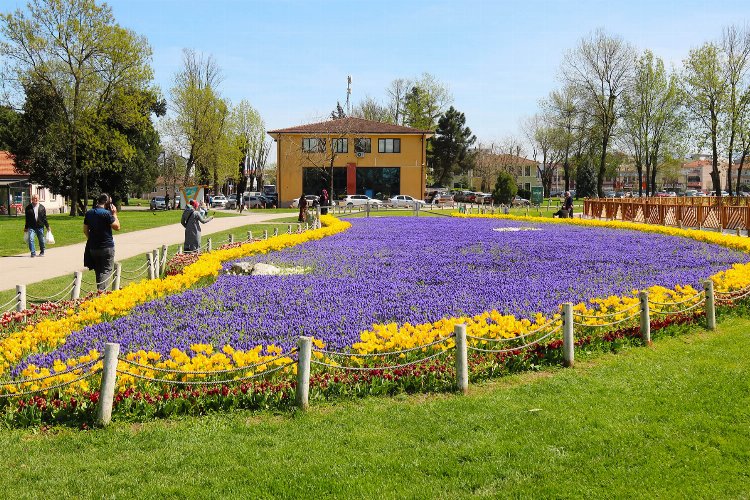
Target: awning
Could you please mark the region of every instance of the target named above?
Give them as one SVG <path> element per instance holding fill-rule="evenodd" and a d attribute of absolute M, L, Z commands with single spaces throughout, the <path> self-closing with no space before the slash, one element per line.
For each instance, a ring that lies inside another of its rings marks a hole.
<path fill-rule="evenodd" d="M 0 180 L 0 186 L 4 186 L 13 187 L 23 188 L 28 187 L 29 183 L 28 180 L 23 179 L 20 179 L 16 180 Z"/>

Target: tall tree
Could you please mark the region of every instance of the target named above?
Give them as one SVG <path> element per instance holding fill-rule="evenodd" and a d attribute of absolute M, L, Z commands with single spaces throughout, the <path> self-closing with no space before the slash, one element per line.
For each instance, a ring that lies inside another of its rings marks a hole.
<path fill-rule="evenodd" d="M 590 38 L 581 40 L 578 47 L 566 55 L 562 70 L 565 81 L 586 99 L 588 111 L 593 117 L 600 132 L 599 163 L 597 179 L 597 194 L 603 196 L 603 183 L 606 167 L 606 156 L 620 112 L 620 97 L 629 85 L 633 59 L 633 49 L 619 37 L 610 37 L 601 30 L 597 30 Z"/>
<path fill-rule="evenodd" d="M 727 152 L 728 164 L 726 182 L 728 191 L 730 195 L 739 190 L 739 174 L 735 186 L 732 181 L 733 158 L 740 129 L 741 115 L 745 104 L 748 83 L 747 79 L 748 67 L 750 63 L 750 30 L 747 26 L 743 29 L 736 26 L 731 26 L 724 29 L 722 40 L 722 48 L 725 59 L 725 77 L 727 90 L 726 103 L 726 122 L 725 126 L 727 138 Z"/>
<path fill-rule="evenodd" d="M 392 81 L 386 91 L 389 99 L 387 107 L 392 118 L 392 122 L 399 125 L 406 125 L 406 120 L 404 106 L 406 94 L 411 85 L 407 79 L 400 78 Z"/>
<path fill-rule="evenodd" d="M 428 154 L 428 160 L 433 172 L 434 182 L 445 186 L 454 174 L 465 174 L 474 164 L 474 155 L 470 148 L 476 142 L 476 137 L 466 125 L 465 115 L 451 106 L 439 120 L 435 137 L 431 139 L 432 147 Z"/>
<path fill-rule="evenodd" d="M 534 160 L 538 165 L 537 169 L 543 186 L 545 196 L 549 196 L 551 189 L 553 173 L 560 161 L 564 158 L 566 144 L 568 140 L 565 136 L 565 131 L 554 124 L 553 119 L 549 114 L 541 115 L 537 114 L 526 120 L 522 127 L 531 147 Z"/>
<path fill-rule="evenodd" d="M 209 183 L 212 177 L 212 167 L 216 160 L 215 141 L 223 127 L 226 116 L 227 106 L 218 93 L 218 87 L 222 80 L 220 67 L 212 56 L 205 56 L 189 49 L 183 49 L 183 67 L 175 76 L 171 94 L 172 110 L 174 114 L 174 125 L 170 128 L 175 131 L 186 153 L 187 163 L 185 183 L 193 175 L 198 182 L 205 184 Z"/>
<path fill-rule="evenodd" d="M 679 110 L 681 103 L 676 76 L 667 74 L 662 60 L 647 50 L 637 60 L 634 68 L 633 83 L 623 97 L 623 138 L 633 155 L 638 176 L 639 191 L 642 195 L 644 166 L 647 187 L 646 193 L 655 194 L 657 169 L 660 162 L 660 153 L 677 141 L 682 133 L 683 123 Z"/>
<path fill-rule="evenodd" d="M 409 126 L 426 130 L 435 130 L 439 119 L 453 101 L 452 95 L 448 89 L 432 75 L 425 72 L 420 78 L 413 81 L 411 87 L 406 93 L 404 99 L 405 124 Z"/>
<path fill-rule="evenodd" d="M 20 86 L 33 79 L 36 85 L 45 85 L 63 111 L 64 127 L 61 131 L 67 139 L 66 151 L 69 159 L 71 215 L 77 215 L 80 182 L 86 186 L 86 172 L 80 173 L 77 143 L 85 121 L 90 120 L 89 115 L 108 103 L 112 92 L 121 87 L 143 88 L 152 80 L 152 71 L 149 64 L 151 51 L 145 39 L 116 24 L 110 7 L 105 4 L 99 5 L 93 0 L 32 0 L 27 6 L 27 13 L 19 9 L 13 13 L 1 15 L 0 32 L 4 39 L 0 44 L 0 52 L 12 62 Z"/>
<path fill-rule="evenodd" d="M 719 144 L 720 120 L 726 106 L 727 88 L 726 81 L 722 73 L 721 49 L 713 43 L 706 43 L 699 48 L 691 50 L 688 57 L 684 62 L 682 81 L 682 86 L 686 100 L 686 106 L 690 113 L 694 124 L 699 134 L 710 141 L 712 154 L 712 168 L 711 175 L 713 187 L 718 197 L 721 195 L 721 180 L 718 166 L 719 158 Z"/>
<path fill-rule="evenodd" d="M 356 105 L 355 105 L 351 112 L 351 116 L 364 119 L 386 123 L 396 123 L 389 107 L 381 104 L 372 97 L 367 96 Z"/>
<path fill-rule="evenodd" d="M 547 100 L 543 102 L 542 106 L 550 113 L 550 117 L 558 130 L 560 144 L 562 149 L 563 156 L 562 160 L 563 166 L 565 189 L 567 192 L 570 188 L 571 174 L 571 156 L 576 139 L 576 135 L 582 132 L 576 127 L 577 121 L 577 116 L 580 112 L 579 97 L 573 87 L 566 85 L 561 90 L 552 92 Z"/>

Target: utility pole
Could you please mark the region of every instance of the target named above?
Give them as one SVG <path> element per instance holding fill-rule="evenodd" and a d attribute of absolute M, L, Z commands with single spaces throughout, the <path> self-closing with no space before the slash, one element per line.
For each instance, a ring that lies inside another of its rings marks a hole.
<path fill-rule="evenodd" d="M 346 111 L 348 117 L 351 114 L 350 109 L 350 100 L 351 90 L 352 78 L 349 74 L 349 76 L 347 76 L 347 86 L 346 107 Z"/>

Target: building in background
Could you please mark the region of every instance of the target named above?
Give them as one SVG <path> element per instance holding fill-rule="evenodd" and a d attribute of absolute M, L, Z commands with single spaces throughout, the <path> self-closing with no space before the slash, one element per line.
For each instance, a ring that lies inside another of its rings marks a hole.
<path fill-rule="evenodd" d="M 66 212 L 66 205 L 64 197 L 53 194 L 50 190 L 44 187 L 30 182 L 28 174 L 20 173 L 15 170 L 15 163 L 8 151 L 0 151 L 0 215 L 23 215 L 25 206 L 29 203 L 32 195 L 37 195 L 41 204 L 44 205 L 49 214 Z"/>
<path fill-rule="evenodd" d="M 289 206 L 292 200 L 304 194 L 319 194 L 323 188 L 331 190 L 331 175 L 333 179 L 333 193 L 328 193 L 333 201 L 348 194 L 363 194 L 373 198 L 384 199 L 401 194 L 419 198 L 424 196 L 426 181 L 426 140 L 433 135 L 432 131 L 413 128 L 357 118 L 345 118 L 269 131 L 268 134 L 276 141 L 277 155 L 276 183 L 280 206 Z"/>

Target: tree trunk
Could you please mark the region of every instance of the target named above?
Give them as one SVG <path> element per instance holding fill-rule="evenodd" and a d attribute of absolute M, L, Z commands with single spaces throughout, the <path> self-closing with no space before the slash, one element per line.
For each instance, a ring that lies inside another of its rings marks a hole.
<path fill-rule="evenodd" d="M 638 188 L 639 196 L 640 198 L 643 194 L 643 166 L 640 162 L 636 162 L 636 166 L 638 178 Z"/>
<path fill-rule="evenodd" d="M 78 212 L 79 193 L 78 188 L 77 154 L 77 150 L 76 146 L 77 140 L 77 128 L 75 122 L 75 116 L 74 121 L 71 127 L 71 203 L 70 216 L 76 216 Z"/>
<path fill-rule="evenodd" d="M 570 165 L 569 161 L 568 154 L 566 154 L 563 167 L 564 167 L 564 183 L 565 187 L 564 191 L 569 191 L 570 189 Z"/>
<path fill-rule="evenodd" d="M 600 158 L 599 171 L 597 178 L 597 193 L 599 197 L 603 197 L 603 184 L 604 176 L 606 169 L 606 154 L 608 143 L 609 138 L 607 134 L 603 132 L 602 145 L 602 149 Z"/>

